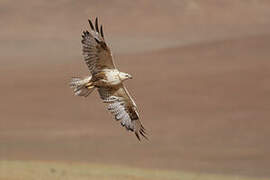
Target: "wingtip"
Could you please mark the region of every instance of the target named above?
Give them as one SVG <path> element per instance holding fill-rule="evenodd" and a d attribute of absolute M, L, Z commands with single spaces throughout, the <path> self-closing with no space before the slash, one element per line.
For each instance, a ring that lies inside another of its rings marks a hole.
<path fill-rule="evenodd" d="M 94 30 L 94 27 L 92 22 L 89 18 L 88 21 L 91 29 Z"/>
<path fill-rule="evenodd" d="M 149 140 L 147 136 L 144 134 L 147 134 L 142 131 L 140 131 L 140 134 L 147 140 Z"/>
<path fill-rule="evenodd" d="M 99 33 L 98 21 L 98 17 L 96 17 L 95 22 L 95 27 L 97 32 Z"/>
<path fill-rule="evenodd" d="M 103 28 L 102 24 L 100 28 L 102 38 L 104 38 Z"/>
<path fill-rule="evenodd" d="M 141 129 L 138 131 L 133 132 L 135 133 L 135 135 L 140 142 L 141 140 L 141 136 L 147 140 L 149 141 L 149 139 L 148 134 L 145 132 L 146 131 Z"/>
<path fill-rule="evenodd" d="M 91 30 L 96 31 L 98 34 L 99 32 L 101 36 L 104 40 L 104 33 L 102 24 L 99 28 L 98 16 L 97 18 L 96 16 L 94 24 L 93 23 L 89 18 L 88 20 Z"/>
<path fill-rule="evenodd" d="M 141 139 L 138 133 L 139 132 L 135 132 L 135 134 L 138 140 L 141 141 Z"/>

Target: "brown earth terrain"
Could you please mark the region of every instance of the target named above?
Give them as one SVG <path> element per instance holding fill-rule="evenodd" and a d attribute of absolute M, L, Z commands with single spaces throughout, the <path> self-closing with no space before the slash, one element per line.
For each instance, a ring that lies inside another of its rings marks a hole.
<path fill-rule="evenodd" d="M 80 4 L 68 0 L 48 3 L 47 1 L 30 1 L 26 4 L 19 0 L 16 5 L 4 0 L 0 2 L 0 14 L 3 19 L 0 23 L 2 28 L 0 36 L 1 59 L 0 64 L 1 95 L 0 112 L 0 160 L 38 160 L 72 162 L 88 162 L 123 165 L 143 168 L 160 169 L 270 177 L 270 146 L 268 142 L 270 137 L 269 125 L 270 111 L 270 5 L 269 1 L 258 0 L 216 1 L 172 1 L 168 3 L 161 1 L 112 1 L 105 3 L 98 1 L 84 1 Z M 126 132 L 105 109 L 96 92 L 86 98 L 74 97 L 68 86 L 71 76 L 85 76 L 88 72 L 81 55 L 80 34 L 84 28 L 88 28 L 87 21 L 89 17 L 99 16 L 105 27 L 105 35 L 112 47 L 116 63 L 120 70 L 132 74 L 134 78 L 126 83 L 139 108 L 141 118 L 150 135 L 150 141 L 138 142 L 133 134 Z"/>

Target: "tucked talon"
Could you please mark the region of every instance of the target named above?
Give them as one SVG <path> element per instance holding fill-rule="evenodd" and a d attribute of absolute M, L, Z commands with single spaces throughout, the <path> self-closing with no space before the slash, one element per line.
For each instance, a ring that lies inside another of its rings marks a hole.
<path fill-rule="evenodd" d="M 85 85 L 85 86 L 90 87 L 88 86 L 93 86 L 92 83 L 93 82 L 90 82 Z"/>
<path fill-rule="evenodd" d="M 95 87 L 96 86 L 87 86 L 88 89 L 91 89 Z"/>

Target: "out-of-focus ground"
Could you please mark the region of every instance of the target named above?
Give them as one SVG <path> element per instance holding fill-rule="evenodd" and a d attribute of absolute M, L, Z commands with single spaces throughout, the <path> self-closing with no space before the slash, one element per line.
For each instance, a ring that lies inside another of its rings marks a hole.
<path fill-rule="evenodd" d="M 71 162 L 67 162 L 69 163 L 50 161 L 52 162 L 42 161 L 0 161 L 0 180 L 12 180 L 16 179 L 25 180 L 42 180 L 46 179 L 55 180 L 63 179 L 68 180 L 87 180 L 91 179 L 100 180 L 183 180 L 181 179 L 190 180 L 198 179 L 201 180 L 266 180 L 268 178 L 244 177 L 233 175 L 223 175 L 215 174 L 182 172 L 176 171 L 152 170 L 146 169 L 134 168 L 119 166 L 113 166 L 101 164 Z"/>
<path fill-rule="evenodd" d="M 64 0 L 54 2 L 42 1 L 13 2 L 5 0 L 0 2 L 1 29 L 0 38 L 0 87 L 1 91 L 0 116 L 0 159 L 5 161 L 14 160 L 26 160 L 98 163 L 134 167 L 203 173 L 227 174 L 249 176 L 270 177 L 270 133 L 269 129 L 270 107 L 270 2 L 266 0 L 231 0 L 213 1 L 209 0 L 157 1 L 83 1 L 79 2 Z M 150 134 L 150 141 L 138 142 L 134 136 L 123 129 L 106 110 L 95 92 L 87 98 L 74 97 L 68 85 L 71 76 L 84 75 L 88 73 L 81 54 L 80 33 L 88 27 L 87 19 L 99 16 L 105 30 L 105 37 L 112 46 L 116 63 L 121 71 L 132 73 L 134 79 L 126 83 L 130 92 L 134 97 L 139 108 L 142 121 Z"/>

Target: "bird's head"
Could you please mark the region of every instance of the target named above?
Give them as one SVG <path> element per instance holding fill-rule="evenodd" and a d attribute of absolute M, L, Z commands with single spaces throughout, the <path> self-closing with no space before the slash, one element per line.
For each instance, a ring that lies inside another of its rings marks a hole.
<path fill-rule="evenodd" d="M 119 76 L 122 81 L 129 79 L 132 79 L 132 76 L 130 74 L 122 72 L 121 73 L 120 71 Z"/>

